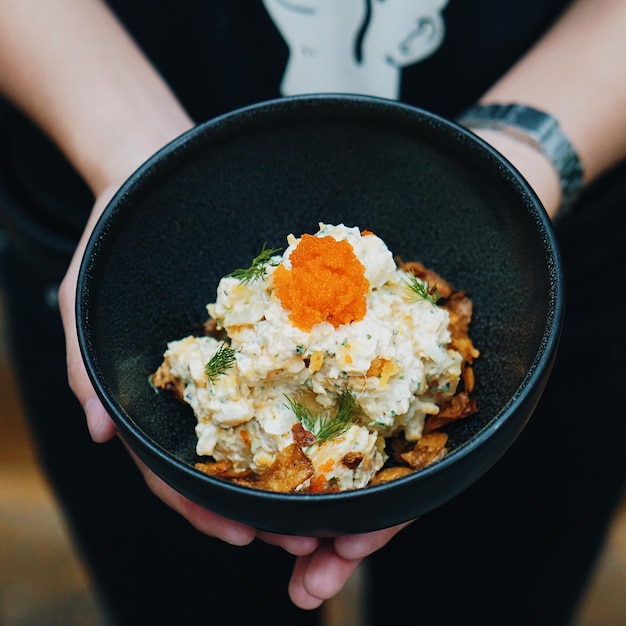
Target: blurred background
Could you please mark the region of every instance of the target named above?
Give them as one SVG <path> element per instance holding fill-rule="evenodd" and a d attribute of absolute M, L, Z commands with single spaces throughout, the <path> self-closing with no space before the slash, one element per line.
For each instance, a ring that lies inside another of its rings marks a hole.
<path fill-rule="evenodd" d="M 71 542 L 69 534 L 32 449 L 13 377 L 7 352 L 2 298 L 0 293 L 0 626 L 115 626 L 107 623 L 91 590 L 87 573 Z M 623 592 L 626 579 L 626 500 L 617 512 L 603 551 L 573 626 L 618 626 L 626 624 L 626 596 Z M 354 578 L 343 594 L 328 604 L 325 611 L 327 626 L 366 626 L 367 621 L 357 605 L 362 573 Z"/>

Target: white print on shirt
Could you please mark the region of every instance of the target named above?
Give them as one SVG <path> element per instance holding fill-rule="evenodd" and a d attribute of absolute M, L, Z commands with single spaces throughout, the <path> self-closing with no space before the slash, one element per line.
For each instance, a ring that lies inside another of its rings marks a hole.
<path fill-rule="evenodd" d="M 281 33 L 289 49 L 289 57 L 281 85 L 283 96 L 317 92 L 356 93 L 395 99 L 399 98 L 402 68 L 418 62 L 431 55 L 441 45 L 445 30 L 441 12 L 449 0 L 263 0 L 266 9 Z"/>

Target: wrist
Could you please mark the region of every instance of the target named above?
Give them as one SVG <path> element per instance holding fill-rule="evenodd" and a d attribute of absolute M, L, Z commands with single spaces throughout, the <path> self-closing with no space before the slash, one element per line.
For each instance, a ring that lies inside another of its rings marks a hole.
<path fill-rule="evenodd" d="M 472 131 L 498 151 L 516 168 L 525 179 L 539 198 L 551 219 L 555 218 L 561 204 L 561 190 L 558 175 L 547 157 L 531 146 L 516 138 L 494 129 L 472 129 Z"/>
<path fill-rule="evenodd" d="M 0 2 L 0 92 L 48 135 L 96 195 L 113 182 L 125 178 L 150 155 L 191 126 L 191 121 L 159 73 L 105 3 L 98 0 L 57 0 L 50 2 L 35 0 L 20 0 L 16 2 Z"/>
<path fill-rule="evenodd" d="M 570 208 L 581 190 L 583 182 L 583 170 L 577 151 L 561 128 L 557 119 L 548 113 L 534 107 L 516 103 L 504 104 L 489 102 L 484 104 L 478 104 L 462 114 L 458 122 L 475 131 L 491 130 L 499 132 L 494 137 L 506 136 L 513 139 L 515 143 L 506 142 L 503 138 L 494 140 L 507 147 L 510 154 L 509 160 L 520 163 L 518 168 L 536 188 L 543 180 L 541 162 L 547 163 L 552 169 L 558 180 L 560 202 L 553 214 L 551 205 L 553 198 L 549 196 L 551 217 L 555 217 L 558 212 L 564 213 Z M 544 159 L 532 159 L 529 152 L 523 150 L 522 146 L 528 146 Z M 535 189 L 545 195 L 548 191 L 542 187 L 547 181 Z M 543 197 L 544 203 L 549 200 Z M 529 180 L 532 173 L 533 181 Z"/>
<path fill-rule="evenodd" d="M 150 121 L 127 118 L 116 122 L 111 130 L 95 142 L 88 142 L 91 146 L 98 145 L 97 151 L 77 155 L 76 160 L 79 170 L 96 196 L 104 189 L 113 184 L 119 184 L 127 178 L 145 161 L 169 142 L 193 127 L 193 121 L 181 110 L 161 115 L 154 115 Z M 88 144 L 80 144 L 80 150 Z"/>

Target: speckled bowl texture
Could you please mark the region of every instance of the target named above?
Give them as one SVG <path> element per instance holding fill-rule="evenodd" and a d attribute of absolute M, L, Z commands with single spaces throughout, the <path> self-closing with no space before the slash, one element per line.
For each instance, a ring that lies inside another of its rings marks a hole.
<path fill-rule="evenodd" d="M 150 468 L 181 493 L 220 514 L 258 528 L 279 533 L 323 535 L 371 531 L 420 516 L 457 495 L 492 467 L 513 443 L 530 418 L 548 378 L 557 348 L 564 307 L 562 268 L 552 229 L 544 210 L 521 176 L 496 152 L 458 125 L 413 107 L 369 97 L 322 95 L 287 98 L 247 107 L 200 125 L 161 150 L 128 179 L 104 212 L 88 244 L 78 282 L 77 315 L 80 346 L 91 381 L 126 442 Z M 357 226 L 375 232 L 403 260 L 420 260 L 466 292 L 475 303 L 471 335 L 482 356 L 475 362 L 477 414 L 448 428 L 450 451 L 446 458 L 407 477 L 380 486 L 334 494 L 279 494 L 250 489 L 205 475 L 195 469 L 195 418 L 188 407 L 153 390 L 147 378 L 159 366 L 167 342 L 198 331 L 207 317 L 205 305 L 214 300 L 218 279 L 235 268 L 247 266 L 264 244 L 284 249 L 287 234 L 316 233 L 319 222 Z"/>

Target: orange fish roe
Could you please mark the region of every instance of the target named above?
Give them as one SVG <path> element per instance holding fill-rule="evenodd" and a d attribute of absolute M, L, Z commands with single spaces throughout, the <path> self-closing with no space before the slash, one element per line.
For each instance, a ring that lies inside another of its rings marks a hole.
<path fill-rule="evenodd" d="M 304 234 L 296 248 L 292 251 L 290 258 L 292 269 L 289 270 L 282 265 L 278 266 L 274 273 L 274 282 L 275 292 L 283 307 L 290 312 L 289 318 L 295 326 L 309 333 L 315 324 L 327 321 L 336 327 L 363 319 L 366 312 L 366 295 L 369 289 L 369 282 L 364 275 L 365 268 L 358 259 L 351 244 L 346 240 L 338 241 L 330 236 L 320 237 Z"/>
<path fill-rule="evenodd" d="M 240 432 L 240 436 L 243 442 L 246 446 L 251 447 L 252 442 L 251 439 L 250 435 L 247 430 L 241 430 Z"/>
<path fill-rule="evenodd" d="M 324 474 L 317 474 L 312 477 L 308 491 L 312 493 L 319 493 L 324 491 L 327 483 L 326 478 Z"/>
<path fill-rule="evenodd" d="M 330 458 L 330 459 L 326 460 L 319 468 L 322 472 L 327 473 L 331 472 L 334 469 L 335 463 L 334 459 Z"/>

